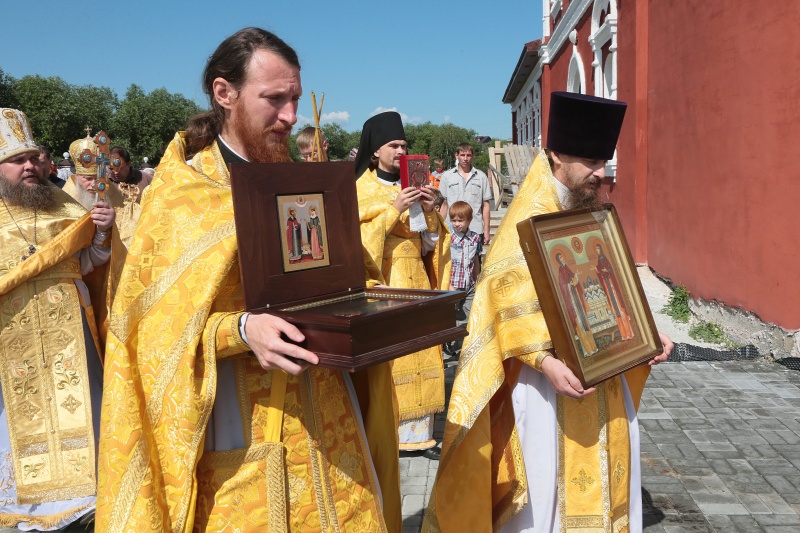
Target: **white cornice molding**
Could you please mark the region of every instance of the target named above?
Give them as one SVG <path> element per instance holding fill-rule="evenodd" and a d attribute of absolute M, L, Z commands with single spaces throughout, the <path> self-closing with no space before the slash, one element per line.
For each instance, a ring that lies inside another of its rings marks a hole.
<path fill-rule="evenodd" d="M 519 92 L 517 97 L 511 104 L 513 110 L 519 109 L 525 97 L 532 89 L 535 83 L 540 80 L 542 73 L 542 67 L 543 63 L 541 61 L 537 62 L 536 67 L 528 76 L 523 88 Z"/>
<path fill-rule="evenodd" d="M 542 64 L 549 64 L 551 60 L 567 41 L 569 34 L 575 27 L 586 10 L 593 5 L 593 0 L 572 0 L 569 4 L 561 19 L 552 34 L 546 45 L 542 46 L 541 50 Z"/>

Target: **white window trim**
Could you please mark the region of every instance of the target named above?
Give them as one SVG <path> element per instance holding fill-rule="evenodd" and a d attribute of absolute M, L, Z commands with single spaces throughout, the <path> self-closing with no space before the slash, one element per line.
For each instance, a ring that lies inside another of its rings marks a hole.
<path fill-rule="evenodd" d="M 586 94 L 586 81 L 582 58 L 578 52 L 577 45 L 573 44 L 572 51 L 572 56 L 570 60 L 567 78 L 567 91 L 570 92 Z M 573 81 L 577 79 L 580 86 L 576 89 L 573 85 Z"/>
<path fill-rule="evenodd" d="M 512 110 L 516 112 L 516 117 L 514 127 L 516 128 L 518 141 L 521 145 L 526 142 L 531 143 L 530 139 L 525 140 L 525 117 L 530 116 L 529 112 L 531 108 L 531 99 L 528 97 L 528 104 L 525 106 L 525 100 L 536 85 L 541 95 L 541 81 L 543 64 L 540 60 L 532 72 L 527 78 L 522 90 L 519 93 L 517 97 L 511 104 Z M 541 132 L 539 132 L 539 144 L 541 144 Z M 541 117 L 541 102 L 539 105 L 539 113 Z M 541 119 L 539 126 L 541 129 Z"/>
<path fill-rule="evenodd" d="M 592 64 L 594 71 L 594 94 L 611 99 L 617 99 L 617 19 L 616 0 L 595 0 L 592 14 L 591 29 L 589 40 L 594 56 Z M 602 59 L 602 48 L 610 41 L 609 49 L 611 61 L 611 88 L 610 93 L 606 88 L 605 80 L 609 77 L 604 74 L 605 65 Z M 610 8 L 609 13 L 601 26 L 599 23 L 600 15 L 606 6 Z"/>
<path fill-rule="evenodd" d="M 553 30 L 552 34 L 546 45 L 542 46 L 541 50 L 542 64 L 549 64 L 553 58 L 567 41 L 570 33 L 577 25 L 584 13 L 592 4 L 594 0 L 572 0 L 567 7 L 563 14 L 561 19 L 557 25 Z M 549 4 L 547 1 L 542 3 Z"/>
<path fill-rule="evenodd" d="M 594 90 L 595 95 L 617 100 L 617 24 L 618 18 L 616 0 L 594 0 L 591 22 L 591 33 L 589 40 L 594 56 L 593 63 L 595 85 Z M 606 164 L 606 175 L 612 177 L 616 183 L 617 155 L 616 149 L 613 156 Z M 602 57 L 602 49 L 610 41 L 609 56 L 604 63 Z M 600 26 L 600 16 L 605 8 L 609 8 L 608 14 Z M 611 82 L 610 88 L 607 87 L 606 81 L 610 75 Z M 605 63 L 610 63 L 610 74 Z"/>

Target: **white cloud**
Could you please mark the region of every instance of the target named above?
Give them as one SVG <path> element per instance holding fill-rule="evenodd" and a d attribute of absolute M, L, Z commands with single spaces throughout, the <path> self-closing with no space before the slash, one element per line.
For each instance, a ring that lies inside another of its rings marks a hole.
<path fill-rule="evenodd" d="M 331 123 L 335 122 L 341 124 L 350 122 L 350 113 L 346 111 L 334 111 L 336 112 L 324 113 L 322 115 L 320 121 L 322 123 L 330 122 Z"/>
<path fill-rule="evenodd" d="M 348 123 L 350 119 L 350 113 L 346 111 L 334 111 L 336 112 L 323 113 L 320 119 L 320 124 L 331 123 L 339 123 L 340 125 Z M 301 127 L 305 125 L 313 125 L 313 119 L 297 113 L 297 120 L 296 127 Z"/>
<path fill-rule="evenodd" d="M 444 123 L 447 124 L 451 123 L 451 117 L 449 116 L 445 116 L 444 119 Z"/>
<path fill-rule="evenodd" d="M 398 111 L 396 107 L 387 108 L 380 106 L 374 110 L 369 114 L 372 116 L 385 112 L 390 111 L 398 112 L 400 114 L 402 122 L 406 124 L 420 124 L 424 122 L 424 119 L 417 117 L 411 117 L 404 113 Z"/>

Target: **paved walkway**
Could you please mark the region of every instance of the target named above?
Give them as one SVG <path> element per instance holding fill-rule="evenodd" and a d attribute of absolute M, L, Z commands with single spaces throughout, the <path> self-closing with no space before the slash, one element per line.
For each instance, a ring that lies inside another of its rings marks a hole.
<path fill-rule="evenodd" d="M 645 532 L 743 532 L 800 533 L 800 373 L 771 362 L 727 361 L 665 363 L 654 368 L 646 387 L 639 413 L 641 433 Z M 439 462 L 418 457 L 402 457 L 400 461 L 403 522 L 403 533 L 418 533 Z M 653 310 L 661 309 L 665 293 L 663 285 L 648 272 L 639 271 Z M 691 341 L 680 328 L 659 315 L 656 319 L 659 330 L 682 342 Z M 442 439 L 444 414 L 436 416 L 435 438 Z M 448 397 L 456 368 L 450 366 L 446 371 Z"/>
<path fill-rule="evenodd" d="M 647 384 L 639 414 L 642 450 L 642 481 L 645 499 L 645 532 L 717 531 L 766 532 L 800 532 L 800 373 L 769 362 L 731 362 L 701 362 L 665 363 L 655 368 Z"/>

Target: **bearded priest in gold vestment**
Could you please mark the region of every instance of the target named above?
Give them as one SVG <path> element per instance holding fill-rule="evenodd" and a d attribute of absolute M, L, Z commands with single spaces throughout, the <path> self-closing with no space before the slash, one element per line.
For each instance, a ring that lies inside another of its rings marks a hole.
<path fill-rule="evenodd" d="M 101 336 L 118 269 L 108 275 L 118 260 L 112 254 L 114 209 L 103 204 L 89 212 L 40 174 L 39 151 L 32 138 L 30 125 L 22 111 L 0 108 L 0 393 L 0 530 L 6 527 L 39 532 L 69 527 L 85 527 L 77 521 L 90 516 L 96 501 L 96 453 L 102 389 Z"/>
<path fill-rule="evenodd" d="M 397 442 L 389 366 L 373 366 L 366 377 L 315 367 L 318 357 L 297 345 L 304 336 L 291 324 L 271 315 L 244 313 L 228 163 L 289 161 L 288 141 L 301 94 L 300 65 L 295 51 L 273 33 L 248 27 L 225 39 L 209 59 L 202 79 L 213 110 L 192 119 L 186 132 L 178 134 L 169 146 L 143 199 L 142 215 L 130 249 L 109 323 L 99 464 L 97 530 L 107 533 L 184 532 L 400 532 L 401 524 Z"/>
<path fill-rule="evenodd" d="M 62 189 L 87 209 L 91 209 L 95 201 L 95 184 L 97 177 L 97 163 L 93 162 L 89 165 L 84 165 L 80 155 L 86 148 L 97 157 L 100 152 L 93 138 L 87 134 L 86 138 L 78 139 L 71 143 L 69 150 L 72 159 L 75 165 L 75 173 L 68 178 Z M 126 249 L 129 247 L 141 212 L 141 208 L 134 198 L 127 198 L 113 181 L 108 179 L 105 200 L 113 207 L 116 213 L 116 219 L 115 224 L 121 241 Z"/>
<path fill-rule="evenodd" d="M 392 111 L 375 115 L 364 123 L 356 163 L 356 171 L 361 237 L 365 258 L 367 286 L 385 285 L 395 288 L 430 289 L 448 289 L 450 274 L 450 235 L 443 219 L 434 208 L 432 187 L 400 189 L 399 158 L 407 152 L 405 134 L 400 115 Z M 393 378 L 399 406 L 399 427 L 400 449 L 406 451 L 422 451 L 431 459 L 438 459 L 438 449 L 432 435 L 434 414 L 444 409 L 444 373 L 441 347 L 437 346 L 396 359 L 393 363 Z"/>
<path fill-rule="evenodd" d="M 553 348 L 519 240 L 515 224 L 530 217 L 574 207 L 595 207 L 606 163 L 613 155 L 627 104 L 573 93 L 552 93 L 546 151 L 538 155 L 503 220 L 491 245 L 476 293 L 449 405 L 441 460 L 422 531 L 521 532 L 639 532 L 642 528 L 641 489 L 637 408 L 650 366 L 639 366 L 587 390 L 565 364 L 553 356 Z M 673 344 L 662 334 L 665 352 L 654 358 L 649 365 L 665 360 Z"/>

